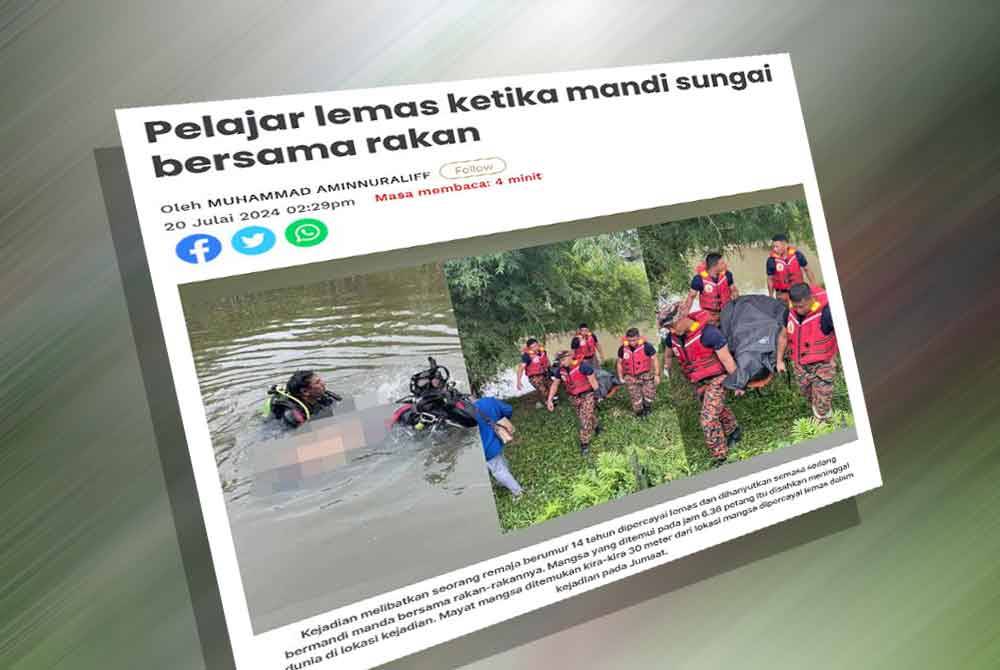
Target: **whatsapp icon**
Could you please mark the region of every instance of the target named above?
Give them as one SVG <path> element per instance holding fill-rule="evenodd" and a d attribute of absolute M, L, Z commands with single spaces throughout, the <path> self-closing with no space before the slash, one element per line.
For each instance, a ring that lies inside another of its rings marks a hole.
<path fill-rule="evenodd" d="M 308 247 L 317 245 L 324 241 L 328 234 L 328 228 L 323 222 L 317 219 L 306 218 L 297 220 L 287 226 L 285 230 L 285 236 L 290 244 L 300 247 Z"/>

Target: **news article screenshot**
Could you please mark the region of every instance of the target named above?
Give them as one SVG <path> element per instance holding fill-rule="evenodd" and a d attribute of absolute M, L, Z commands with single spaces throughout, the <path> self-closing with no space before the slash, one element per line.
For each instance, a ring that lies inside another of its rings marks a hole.
<path fill-rule="evenodd" d="M 190 463 L 236 666 L 241 669 L 371 668 L 882 485 L 864 400 L 789 56 L 778 55 L 117 110 L 120 133 L 184 434 Z"/>

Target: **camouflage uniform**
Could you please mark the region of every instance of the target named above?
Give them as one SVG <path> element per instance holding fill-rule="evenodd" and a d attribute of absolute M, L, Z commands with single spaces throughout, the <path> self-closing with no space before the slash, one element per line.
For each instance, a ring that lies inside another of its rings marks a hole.
<path fill-rule="evenodd" d="M 704 434 L 707 448 L 714 459 L 725 459 L 728 454 L 727 436 L 737 429 L 737 422 L 735 416 L 731 410 L 725 403 L 725 389 L 722 385 L 726 375 L 718 375 L 696 383 L 696 392 L 701 401 L 700 421 Z"/>
<path fill-rule="evenodd" d="M 538 393 L 543 404 L 547 400 L 550 387 L 552 381 L 548 374 L 541 373 L 543 374 L 531 375 L 527 379 Z"/>
<path fill-rule="evenodd" d="M 821 421 L 829 420 L 832 414 L 832 402 L 836 367 L 835 359 L 808 364 L 799 364 L 793 360 L 793 370 L 801 392 L 807 401 L 811 403 L 814 416 Z"/>
<path fill-rule="evenodd" d="M 596 393 L 590 392 L 582 395 L 570 396 L 570 400 L 576 412 L 579 422 L 579 438 L 581 445 L 588 445 L 594 435 L 597 424 L 596 403 Z"/>
<path fill-rule="evenodd" d="M 627 386 L 630 397 L 632 409 L 634 412 L 638 413 L 643 409 L 644 405 L 651 406 L 656 394 L 656 387 L 654 379 L 654 375 L 650 370 L 636 375 L 624 375 L 623 380 Z"/>

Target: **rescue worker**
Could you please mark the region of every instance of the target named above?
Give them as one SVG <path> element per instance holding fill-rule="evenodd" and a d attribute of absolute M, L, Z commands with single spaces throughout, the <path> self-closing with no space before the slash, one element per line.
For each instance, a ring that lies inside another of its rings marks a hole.
<path fill-rule="evenodd" d="M 725 258 L 719 253 L 713 252 L 706 255 L 705 260 L 696 267 L 696 273 L 692 279 L 689 291 L 682 306 L 682 313 L 689 313 L 694 299 L 698 296 L 700 309 L 707 312 L 713 325 L 719 325 L 721 311 L 726 304 L 739 295 L 733 276 L 729 270 Z"/>
<path fill-rule="evenodd" d="M 782 373 L 785 369 L 784 355 L 786 347 L 790 348 L 793 371 L 801 392 L 811 405 L 813 414 L 818 421 L 829 421 L 832 415 L 832 403 L 836 364 L 835 359 L 838 349 L 834 326 L 825 290 L 819 287 L 799 283 L 790 287 L 790 305 L 786 327 L 779 338 L 777 350 L 777 370 Z"/>
<path fill-rule="evenodd" d="M 660 384 L 661 378 L 655 347 L 641 338 L 638 328 L 632 327 L 627 330 L 621 346 L 618 350 L 618 356 L 616 365 L 618 377 L 624 381 L 629 393 L 632 409 L 637 417 L 645 417 L 651 410 L 656 393 L 656 387 Z"/>
<path fill-rule="evenodd" d="M 332 406 L 343 398 L 337 394 L 328 390 L 322 378 L 310 370 L 302 370 L 294 372 L 283 387 L 275 385 L 269 389 L 266 404 L 266 410 L 269 415 L 283 422 L 287 427 L 297 428 L 311 419 L 332 415 Z"/>
<path fill-rule="evenodd" d="M 495 424 L 502 419 L 512 419 L 513 409 L 510 405 L 492 397 L 479 398 L 474 402 L 475 414 L 484 451 L 487 468 L 496 482 L 508 490 L 515 501 L 519 500 L 523 494 L 523 488 L 512 473 L 510 469 L 510 465 L 503 453 L 504 444 L 495 431 Z"/>
<path fill-rule="evenodd" d="M 598 384 L 594 368 L 588 363 L 578 359 L 570 351 L 564 351 L 557 355 L 558 371 L 550 386 L 546 405 L 549 412 L 554 412 L 554 398 L 561 384 L 565 386 L 579 421 L 579 445 L 582 456 L 588 455 L 590 443 L 594 435 L 601 432 L 596 413 L 596 403 Z"/>
<path fill-rule="evenodd" d="M 736 364 L 730 352 L 724 335 L 717 327 L 708 322 L 708 315 L 703 312 L 688 313 L 680 309 L 681 304 L 675 304 L 665 311 L 660 324 L 668 327 L 668 332 L 663 350 L 664 364 L 668 369 L 673 358 L 677 358 L 683 373 L 693 385 L 701 405 L 700 420 L 706 445 L 715 465 L 720 465 L 726 460 L 730 446 L 741 439 L 741 430 L 732 411 L 725 403 L 725 390 L 723 384 L 726 375 L 736 370 Z M 736 391 L 736 395 L 743 395 L 743 391 Z"/>
<path fill-rule="evenodd" d="M 543 346 L 534 338 L 528 338 L 522 352 L 521 360 L 516 369 L 516 388 L 519 392 L 523 387 L 522 378 L 527 375 L 529 382 L 539 395 L 539 401 L 536 407 L 540 408 L 542 403 L 547 399 L 551 379 L 548 373 L 551 363 Z"/>
<path fill-rule="evenodd" d="M 604 358 L 604 354 L 598 341 L 597 337 L 589 328 L 586 323 L 581 323 L 576 334 L 571 341 L 571 347 L 574 357 L 587 363 L 596 370 L 600 367 Z"/>
<path fill-rule="evenodd" d="M 777 234 L 772 237 L 771 252 L 766 262 L 766 268 L 769 296 L 783 302 L 788 303 L 788 292 L 791 286 L 803 282 L 803 274 L 810 284 L 816 284 L 815 279 L 804 254 L 796 248 L 789 245 L 787 236 L 783 234 Z"/>

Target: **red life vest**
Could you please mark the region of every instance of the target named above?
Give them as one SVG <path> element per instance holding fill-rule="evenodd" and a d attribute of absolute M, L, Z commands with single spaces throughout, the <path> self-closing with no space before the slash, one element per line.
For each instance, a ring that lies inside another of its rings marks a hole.
<path fill-rule="evenodd" d="M 704 321 L 696 320 L 689 329 L 682 344 L 677 335 L 671 335 L 671 344 L 674 355 L 678 358 L 682 370 L 689 381 L 695 382 L 722 374 L 726 371 L 715 351 L 701 342 L 704 325 Z M 697 315 L 691 314 L 692 319 Z"/>
<path fill-rule="evenodd" d="M 530 357 L 530 362 L 525 365 L 525 373 L 529 376 L 533 376 L 545 373 L 550 367 L 550 363 L 547 354 L 544 349 L 540 347 L 537 353 L 532 353 L 528 348 L 524 348 L 522 352 Z"/>
<path fill-rule="evenodd" d="M 788 247 L 785 256 L 779 256 L 772 251 L 769 256 L 774 259 L 775 267 L 775 272 L 771 277 L 772 285 L 775 290 L 780 291 L 787 292 L 792 285 L 803 282 L 803 270 L 799 263 L 795 247 Z"/>
<path fill-rule="evenodd" d="M 792 359 L 801 365 L 829 361 L 834 357 L 838 349 L 835 331 L 827 335 L 822 332 L 821 325 L 822 312 L 828 303 L 826 292 L 821 288 L 812 286 L 813 300 L 808 313 L 804 316 L 800 316 L 790 307 L 788 321 L 786 326 Z"/>
<path fill-rule="evenodd" d="M 696 270 L 703 283 L 703 289 L 699 297 L 699 304 L 702 309 L 718 312 L 732 299 L 731 285 L 728 280 L 728 274 L 724 271 L 718 280 L 713 280 L 702 263 Z"/>
<path fill-rule="evenodd" d="M 652 357 L 647 354 L 645 348 L 645 340 L 640 338 L 637 348 L 634 350 L 628 345 L 626 337 L 622 339 L 622 367 L 624 374 L 635 376 L 650 371 L 652 364 Z"/>
<path fill-rule="evenodd" d="M 592 358 L 596 353 L 596 340 L 592 334 L 588 335 L 586 338 L 577 333 L 577 337 L 579 341 L 579 347 L 575 350 L 576 358 Z"/>
<path fill-rule="evenodd" d="M 593 390 L 587 376 L 580 369 L 581 361 L 578 359 L 573 361 L 572 366 L 568 369 L 561 366 L 559 370 L 560 378 L 565 386 L 568 393 L 573 396 L 578 396 Z"/>

